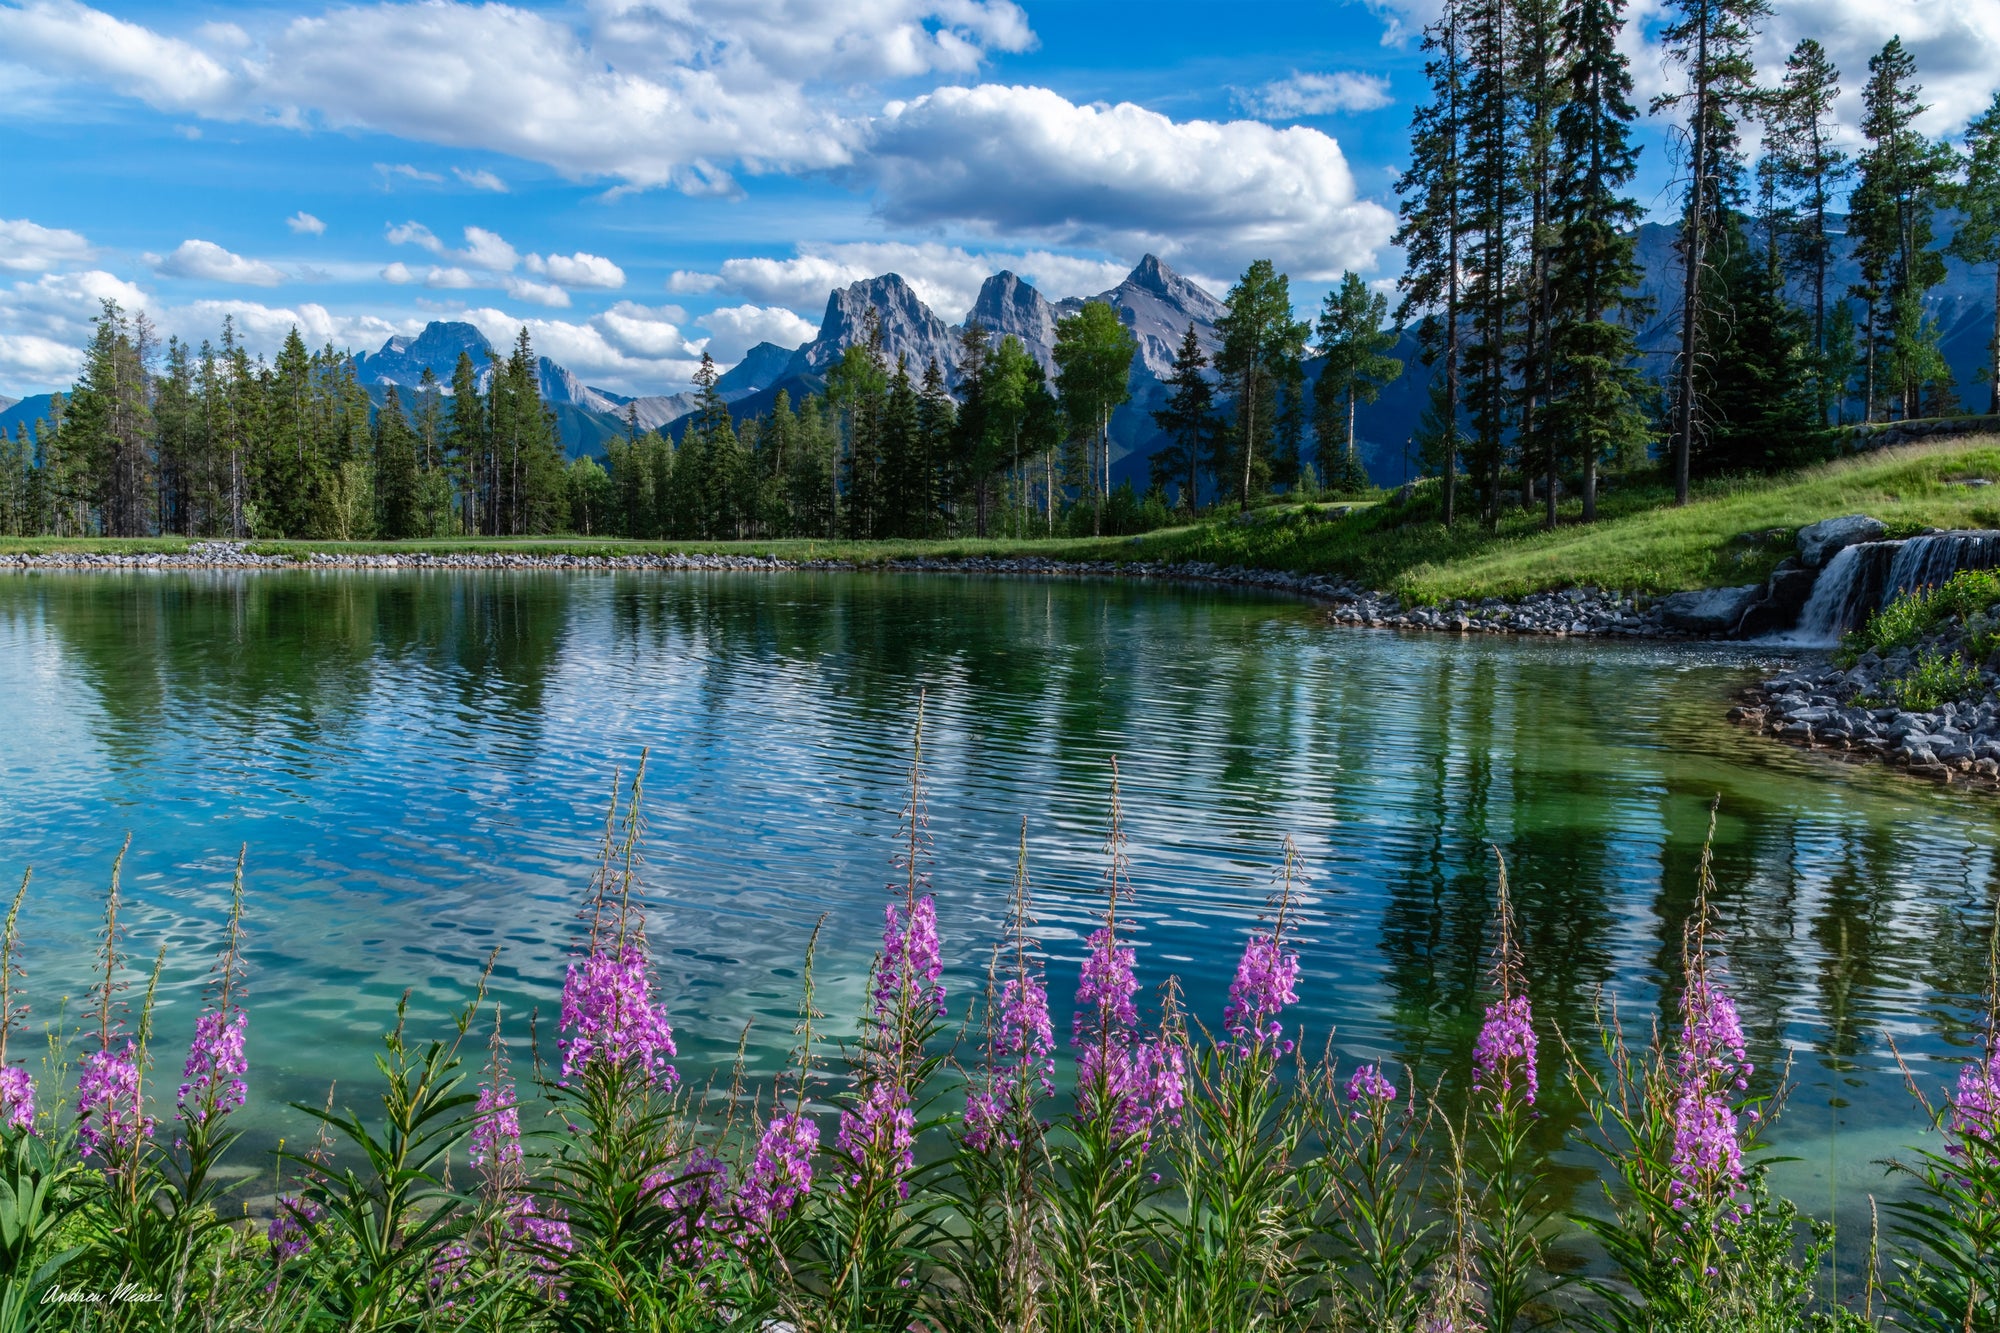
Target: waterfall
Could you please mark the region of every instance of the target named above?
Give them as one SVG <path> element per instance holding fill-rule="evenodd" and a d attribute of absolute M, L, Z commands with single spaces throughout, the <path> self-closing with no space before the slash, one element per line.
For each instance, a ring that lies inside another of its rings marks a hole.
<path fill-rule="evenodd" d="M 1891 567 L 1880 604 L 1885 605 L 1895 597 L 1923 588 L 1939 586 L 1958 570 L 1987 569 L 2000 566 L 2000 532 L 1954 531 L 1914 537 L 1904 542 Z"/>
<path fill-rule="evenodd" d="M 1859 626 L 1880 603 L 1894 564 L 1906 542 L 1869 542 L 1850 545 L 1837 552 L 1816 578 L 1809 598 L 1792 630 L 1766 637 L 1766 642 L 1803 647 L 1836 647 L 1843 633 Z"/>
<path fill-rule="evenodd" d="M 1762 642 L 1801 647 L 1833 647 L 1845 632 L 1859 627 L 1870 614 L 1896 597 L 1926 587 L 1937 587 L 1958 570 L 2000 568 L 2000 532 L 1961 531 L 1931 534 L 1898 541 L 1859 543 L 1838 551 L 1818 576 L 1794 629 L 1766 637 Z"/>

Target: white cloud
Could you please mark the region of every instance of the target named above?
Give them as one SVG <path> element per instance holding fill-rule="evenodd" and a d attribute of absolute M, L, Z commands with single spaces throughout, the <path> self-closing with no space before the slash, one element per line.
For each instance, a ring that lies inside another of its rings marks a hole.
<path fill-rule="evenodd" d="M 22 63 L 34 63 L 45 71 L 109 85 L 162 109 L 205 112 L 239 98 L 247 88 L 243 76 L 195 45 L 116 18 L 72 0 L 33 0 L 23 6 L 0 8 L 0 46 Z"/>
<path fill-rule="evenodd" d="M 526 327 L 537 352 L 568 368 L 589 383 L 628 392 L 655 393 L 686 387 L 698 367 L 703 341 L 686 339 L 664 313 L 623 301 L 611 311 L 584 322 L 519 316 L 499 309 L 482 307 L 454 313 L 454 317 L 473 323 L 497 346 L 509 346 L 521 328 Z"/>
<path fill-rule="evenodd" d="M 379 162 L 374 164 L 376 172 L 385 177 L 396 176 L 427 183 L 440 183 L 444 180 L 441 175 L 422 170 L 411 164 L 388 164 Z"/>
<path fill-rule="evenodd" d="M 1203 271 L 1236 272 L 1251 258 L 1269 256 L 1297 277 L 1326 280 L 1345 268 L 1366 269 L 1393 234 L 1393 215 L 1380 204 L 1359 198 L 1339 144 L 1318 130 L 1295 126 L 1281 129 L 1252 121 L 1177 121 L 1133 104 L 1080 107 L 1048 89 L 983 85 L 941 88 L 909 103 L 891 103 L 874 130 L 867 170 L 878 185 L 881 212 L 892 223 L 911 225 L 965 224 L 991 233 L 1040 236 L 1052 242 L 1126 253 L 1148 250 Z"/>
<path fill-rule="evenodd" d="M 296 234 L 322 235 L 326 230 L 326 225 L 322 220 L 302 210 L 286 219 L 289 229 Z"/>
<path fill-rule="evenodd" d="M 568 307 L 571 303 L 570 294 L 558 285 L 537 283 L 518 277 L 511 277 L 506 280 L 505 289 L 512 298 L 550 307 Z"/>
<path fill-rule="evenodd" d="M 669 277 L 666 283 L 667 289 L 675 294 L 696 295 L 714 291 L 723 286 L 725 280 L 718 274 L 676 269 Z"/>
<path fill-rule="evenodd" d="M 282 283 L 285 275 L 273 265 L 241 256 L 207 240 L 187 239 L 155 266 L 163 276 L 236 284 L 270 287 Z"/>
<path fill-rule="evenodd" d="M 649 307 L 632 301 L 621 301 L 591 319 L 591 326 L 607 346 L 626 358 L 649 360 L 681 358 L 698 359 L 703 340 L 689 340 L 679 327 L 686 314 L 675 306 Z"/>
<path fill-rule="evenodd" d="M 424 282 L 424 286 L 435 289 L 468 289 L 479 285 L 470 273 L 459 267 L 444 267 L 434 266 L 428 270 Z"/>
<path fill-rule="evenodd" d="M 509 193 L 509 188 L 506 182 L 490 170 L 482 169 L 470 170 L 455 167 L 452 172 L 464 183 L 476 189 L 500 193 Z"/>
<path fill-rule="evenodd" d="M 751 347 L 764 341 L 787 347 L 795 347 L 812 339 L 818 327 L 789 309 L 746 304 L 715 309 L 702 316 L 701 322 L 712 334 L 708 349 L 717 360 L 726 364 L 735 362 Z"/>
<path fill-rule="evenodd" d="M 45 272 L 66 264 L 87 259 L 92 250 L 85 237 L 75 231 L 44 227 L 26 219 L 0 219 L 0 270 L 29 273 Z"/>
<path fill-rule="evenodd" d="M 548 278 L 567 287 L 615 290 L 622 288 L 625 282 L 625 274 L 619 266 L 607 258 L 579 252 L 569 256 L 555 255 L 544 256 L 533 254 L 526 257 L 525 265 L 528 271 Z"/>
<path fill-rule="evenodd" d="M 380 276 L 384 281 L 398 285 L 408 284 L 414 280 L 414 275 L 407 265 L 397 260 L 386 266 L 380 272 Z"/>
<path fill-rule="evenodd" d="M 1343 71 L 1327 73 L 1295 72 L 1286 79 L 1270 82 L 1238 95 L 1248 113 L 1266 120 L 1286 120 L 1350 111 L 1368 111 L 1389 105 L 1393 100 L 1386 77 Z"/>
<path fill-rule="evenodd" d="M 497 233 L 475 226 L 464 227 L 465 248 L 461 250 L 450 249 L 424 225 L 415 221 L 387 226 L 385 234 L 390 243 L 398 245 L 413 244 L 435 256 L 452 262 L 459 270 L 470 269 L 496 274 L 510 273 L 521 262 L 518 252 Z"/>
<path fill-rule="evenodd" d="M 91 334 L 91 321 L 100 311 L 103 300 L 114 300 L 129 311 L 144 307 L 148 298 L 140 288 L 104 270 L 85 271 L 44 275 L 0 288 L 0 391 L 18 397 L 68 386 L 82 364 L 82 349 Z"/>

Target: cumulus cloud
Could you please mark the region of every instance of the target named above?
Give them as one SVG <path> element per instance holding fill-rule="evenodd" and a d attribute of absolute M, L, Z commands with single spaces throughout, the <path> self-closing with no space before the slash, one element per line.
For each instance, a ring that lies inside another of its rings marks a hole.
<path fill-rule="evenodd" d="M 705 342 L 687 338 L 680 327 L 686 313 L 674 305 L 651 307 L 633 301 L 621 301 L 591 319 L 590 323 L 606 346 L 626 358 L 635 360 L 698 359 Z"/>
<path fill-rule="evenodd" d="M 427 183 L 442 183 L 443 176 L 422 170 L 411 164 L 388 164 L 379 162 L 374 164 L 376 172 L 385 178 L 395 176 Z"/>
<path fill-rule="evenodd" d="M 479 285 L 470 273 L 460 267 L 450 267 L 434 266 L 427 271 L 423 284 L 429 288 L 446 290 L 471 288 Z"/>
<path fill-rule="evenodd" d="M 703 340 L 688 340 L 670 317 L 674 312 L 622 302 L 609 311 L 584 321 L 526 317 L 486 306 L 454 313 L 454 317 L 471 322 L 499 347 L 510 344 L 522 326 L 527 328 L 536 350 L 581 376 L 586 382 L 627 392 L 653 393 L 686 387 L 698 367 Z"/>
<path fill-rule="evenodd" d="M 82 348 L 91 334 L 91 321 L 108 298 L 131 310 L 144 307 L 147 297 L 141 289 L 103 269 L 44 275 L 0 288 L 0 392 L 19 397 L 68 386 L 82 364 Z"/>
<path fill-rule="evenodd" d="M 383 280 L 392 284 L 400 285 L 407 284 L 413 281 L 415 276 L 407 265 L 397 260 L 381 269 L 380 276 Z"/>
<path fill-rule="evenodd" d="M 711 334 L 709 350 L 716 359 L 726 364 L 736 361 L 751 347 L 765 341 L 784 347 L 794 347 L 810 340 L 817 333 L 817 326 L 788 309 L 745 304 L 715 309 L 702 316 L 701 323 Z"/>
<path fill-rule="evenodd" d="M 187 239 L 155 266 L 163 276 L 254 286 L 275 286 L 284 280 L 284 274 L 272 264 L 243 257 L 207 240 Z"/>
<path fill-rule="evenodd" d="M 1079 106 L 1047 88 L 984 85 L 942 88 L 908 103 L 892 103 L 874 129 L 868 168 L 877 186 L 880 210 L 890 222 L 909 225 L 965 224 L 994 233 L 1041 236 L 1052 242 L 1127 253 L 1148 250 L 1207 271 L 1235 272 L 1250 258 L 1268 255 L 1296 276 L 1323 279 L 1370 266 L 1393 232 L 1393 215 L 1380 204 L 1359 198 L 1345 158 L 1334 139 L 1307 127 L 1277 128 L 1257 122 L 1178 121 L 1127 102 L 1109 107 Z"/>
<path fill-rule="evenodd" d="M 327 226 L 322 220 L 302 210 L 286 219 L 289 229 L 296 234 L 323 235 Z"/>
<path fill-rule="evenodd" d="M 19 7 L 0 8 L 0 46 L 25 63 L 31 60 L 49 72 L 109 85 L 163 109 L 203 111 L 230 103 L 248 89 L 245 77 L 193 43 L 168 37 L 71 0 L 35 0 Z"/>
<path fill-rule="evenodd" d="M 500 193 L 509 193 L 509 187 L 506 182 L 490 170 L 483 169 L 469 170 L 462 168 L 453 168 L 454 173 L 463 183 L 476 189 Z"/>
<path fill-rule="evenodd" d="M 560 286 L 533 282 L 519 277 L 511 277 L 506 281 L 505 289 L 510 297 L 549 307 L 568 307 L 571 303 L 569 293 Z"/>
<path fill-rule="evenodd" d="M 543 276 L 566 287 L 611 290 L 622 288 L 625 282 L 625 274 L 619 266 L 608 259 L 582 252 L 567 256 L 529 254 L 524 264 L 529 272 Z"/>
<path fill-rule="evenodd" d="M 72 230 L 44 227 L 29 220 L 0 218 L 0 271 L 38 273 L 89 258 L 91 248 L 84 236 Z"/>
<path fill-rule="evenodd" d="M 510 273 L 521 261 L 518 252 L 497 233 L 475 226 L 468 226 L 462 230 L 466 244 L 463 249 L 453 250 L 420 222 L 411 221 L 387 227 L 385 235 L 390 242 L 397 245 L 411 244 L 458 266 L 498 274 Z"/>
<path fill-rule="evenodd" d="M 1286 120 L 1351 111 L 1368 111 L 1391 104 L 1392 99 L 1387 78 L 1360 73 L 1340 71 L 1329 73 L 1294 73 L 1286 79 L 1269 82 L 1253 90 L 1239 93 L 1239 99 L 1250 114 L 1266 120 Z"/>

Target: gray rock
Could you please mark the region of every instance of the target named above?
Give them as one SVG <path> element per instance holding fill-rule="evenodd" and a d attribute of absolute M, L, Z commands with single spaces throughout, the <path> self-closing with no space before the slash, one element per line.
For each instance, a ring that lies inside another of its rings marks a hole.
<path fill-rule="evenodd" d="M 1750 606 L 1762 597 L 1763 585 L 1748 585 L 1742 587 L 1710 589 L 1677 593 L 1663 599 L 1660 605 L 1662 619 L 1669 627 L 1697 633 L 1726 633 L 1734 630 Z"/>
<path fill-rule="evenodd" d="M 1856 543 L 1881 540 L 1886 534 L 1886 525 L 1874 518 L 1857 514 L 1823 520 L 1800 529 L 1797 539 L 1801 563 L 1810 569 L 1818 570 L 1838 551 Z"/>

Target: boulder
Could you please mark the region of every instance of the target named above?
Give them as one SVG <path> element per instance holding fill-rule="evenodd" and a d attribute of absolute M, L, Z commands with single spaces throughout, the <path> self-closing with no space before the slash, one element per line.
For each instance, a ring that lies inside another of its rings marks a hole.
<path fill-rule="evenodd" d="M 1773 573 L 1762 598 L 1749 608 L 1736 629 L 1742 637 L 1753 637 L 1792 628 L 1809 599 L 1818 575 L 1814 569 L 1782 567 Z"/>
<path fill-rule="evenodd" d="M 1748 609 L 1763 596 L 1763 584 L 1738 587 L 1700 590 L 1677 593 L 1664 598 L 1659 605 L 1662 622 L 1671 628 L 1698 633 L 1726 633 L 1734 630 Z"/>
<path fill-rule="evenodd" d="M 1857 514 L 1822 520 L 1800 529 L 1797 538 L 1800 561 L 1809 569 L 1818 570 L 1840 550 L 1857 543 L 1881 540 L 1887 533 L 1886 525 L 1871 517 Z"/>

